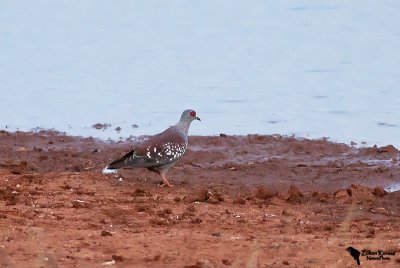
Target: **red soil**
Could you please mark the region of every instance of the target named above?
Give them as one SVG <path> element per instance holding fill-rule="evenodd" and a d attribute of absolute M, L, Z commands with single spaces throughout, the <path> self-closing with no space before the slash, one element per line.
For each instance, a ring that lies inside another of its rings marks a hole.
<path fill-rule="evenodd" d="M 103 264 L 118 267 L 354 267 L 356 263 L 346 250 L 350 245 L 358 249 L 391 251 L 390 260 L 367 260 L 366 256 L 360 256 L 363 267 L 394 267 L 400 264 L 400 192 L 386 193 L 381 187 L 400 180 L 399 152 L 393 146 L 360 149 L 323 140 L 306 140 L 277 136 L 253 136 L 191 137 L 189 152 L 169 173 L 169 180 L 176 185 L 172 188 L 161 188 L 157 186 L 160 180 L 157 174 L 140 169 L 125 171 L 118 175 L 103 175 L 100 170 L 109 162 L 121 156 L 134 146 L 135 141 L 104 142 L 89 138 L 73 137 L 51 132 L 29 133 L 10 133 L 2 131 L 0 137 L 0 267 L 99 267 Z"/>

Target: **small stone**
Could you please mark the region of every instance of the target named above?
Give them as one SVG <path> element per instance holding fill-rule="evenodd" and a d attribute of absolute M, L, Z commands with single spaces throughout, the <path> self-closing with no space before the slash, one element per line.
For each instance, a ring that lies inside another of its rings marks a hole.
<path fill-rule="evenodd" d="M 342 190 L 344 189 L 340 190 L 339 190 L 334 193 L 334 197 L 338 199 L 344 198 L 348 198 L 350 196 L 347 190 Z"/>
<path fill-rule="evenodd" d="M 374 214 L 380 214 L 388 216 L 392 214 L 389 211 L 382 207 L 377 207 L 379 208 L 370 208 L 369 211 L 370 212 Z"/>
<path fill-rule="evenodd" d="M 106 129 L 111 126 L 111 124 L 103 123 L 105 124 L 97 123 L 93 125 L 92 124 L 92 128 L 100 130 L 101 129 Z"/>
<path fill-rule="evenodd" d="M 203 189 L 199 191 L 196 193 L 191 194 L 193 195 L 188 196 L 187 200 L 189 203 L 198 202 L 205 202 L 211 197 L 213 193 L 208 189 Z"/>
<path fill-rule="evenodd" d="M 288 196 L 289 196 L 286 200 L 291 203 L 298 203 L 302 201 L 303 197 L 303 195 L 297 187 L 293 185 L 290 185 L 288 192 Z"/>
<path fill-rule="evenodd" d="M 187 208 L 187 210 L 191 212 L 195 212 L 196 210 L 196 209 L 193 205 L 189 205 Z"/>
<path fill-rule="evenodd" d="M 283 209 L 281 214 L 285 216 L 292 216 L 293 214 L 284 209 L 284 211 Z"/>
<path fill-rule="evenodd" d="M 72 207 L 75 208 L 86 208 L 88 206 L 87 202 L 86 202 L 82 200 L 77 200 L 79 199 L 72 201 Z"/>
<path fill-rule="evenodd" d="M 192 220 L 191 223 L 194 224 L 198 224 L 202 223 L 202 220 L 200 218 L 196 218 Z"/>
<path fill-rule="evenodd" d="M 231 261 L 227 259 L 222 259 L 222 263 L 225 265 L 227 265 L 227 266 L 232 264 L 232 261 Z"/>
<path fill-rule="evenodd" d="M 110 260 L 112 261 L 107 261 L 102 263 L 102 266 L 110 266 L 115 264 L 115 260 Z"/>
<path fill-rule="evenodd" d="M 102 231 L 101 232 L 101 236 L 112 236 L 112 233 L 104 230 Z"/>
<path fill-rule="evenodd" d="M 375 188 L 374 188 L 372 193 L 376 196 L 378 197 L 382 197 L 386 195 L 388 193 L 381 187 L 377 187 Z"/>
<path fill-rule="evenodd" d="M 259 199 L 261 199 L 266 200 L 275 196 L 276 194 L 275 192 L 263 186 L 262 186 L 258 188 L 254 196 Z"/>
<path fill-rule="evenodd" d="M 123 261 L 123 256 L 119 255 L 112 255 L 112 259 L 119 262 Z"/>

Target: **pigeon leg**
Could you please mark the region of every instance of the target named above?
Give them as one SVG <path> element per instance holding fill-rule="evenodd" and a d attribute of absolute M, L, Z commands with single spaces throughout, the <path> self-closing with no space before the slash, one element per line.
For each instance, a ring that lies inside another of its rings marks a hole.
<path fill-rule="evenodd" d="M 162 187 L 167 186 L 170 187 L 174 187 L 172 186 L 174 185 L 170 184 L 165 175 L 160 176 L 162 177 L 164 183 L 160 186 Z"/>

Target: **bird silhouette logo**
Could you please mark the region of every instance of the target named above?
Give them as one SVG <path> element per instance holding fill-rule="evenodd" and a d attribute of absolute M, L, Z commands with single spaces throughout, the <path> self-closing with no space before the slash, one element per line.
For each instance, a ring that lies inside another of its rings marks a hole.
<path fill-rule="evenodd" d="M 360 261 L 359 257 L 361 253 L 359 252 L 361 251 L 359 251 L 353 247 L 349 247 L 346 249 L 349 253 L 354 259 L 357 263 L 359 265 L 360 265 Z"/>

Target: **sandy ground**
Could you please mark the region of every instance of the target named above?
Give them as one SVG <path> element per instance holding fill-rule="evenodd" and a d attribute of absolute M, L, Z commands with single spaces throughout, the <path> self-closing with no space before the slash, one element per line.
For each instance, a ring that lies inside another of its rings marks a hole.
<path fill-rule="evenodd" d="M 169 179 L 176 186 L 172 188 L 158 188 L 160 180 L 157 174 L 142 169 L 125 171 L 117 175 L 103 175 L 100 171 L 108 163 L 133 148 L 136 141 L 104 142 L 89 138 L 72 137 L 50 132 L 29 133 L 1 131 L 0 137 L 0 267 L 246 267 L 357 267 L 356 262 L 345 249 L 350 246 L 359 250 L 384 251 L 395 255 L 383 255 L 388 260 L 368 260 L 366 255 L 360 257 L 362 267 L 400 267 L 400 192 L 386 193 L 382 187 L 400 180 L 399 152 L 393 146 L 358 148 L 322 140 L 306 140 L 277 136 L 245 136 L 191 137 L 189 151 L 169 173 Z"/>

